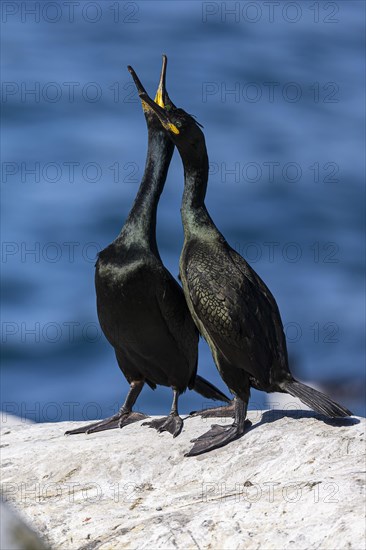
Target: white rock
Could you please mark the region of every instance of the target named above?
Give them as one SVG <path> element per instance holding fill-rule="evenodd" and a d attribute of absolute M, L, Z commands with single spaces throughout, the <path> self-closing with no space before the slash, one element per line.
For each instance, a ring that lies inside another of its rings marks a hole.
<path fill-rule="evenodd" d="M 9 426 L 34 423 L 32 420 L 26 418 L 22 418 L 14 415 L 8 414 L 7 412 L 3 411 L 1 413 L 1 424 L 4 430 L 6 426 Z"/>
<path fill-rule="evenodd" d="M 2 425 L 3 490 L 13 504 L 50 545 L 58 549 L 101 549 L 105 550 L 129 548 L 228 549 L 359 549 L 364 547 L 363 487 L 365 419 L 349 419 L 324 422 L 311 413 L 252 412 L 248 414 L 253 426 L 242 438 L 225 447 L 197 457 L 185 458 L 184 454 L 192 446 L 190 440 L 208 430 L 212 421 L 195 417 L 186 420 L 182 434 L 174 440 L 169 433 L 158 434 L 153 430 L 136 423 L 120 429 L 88 435 L 64 436 L 64 431 L 82 423 L 24 424 Z"/>

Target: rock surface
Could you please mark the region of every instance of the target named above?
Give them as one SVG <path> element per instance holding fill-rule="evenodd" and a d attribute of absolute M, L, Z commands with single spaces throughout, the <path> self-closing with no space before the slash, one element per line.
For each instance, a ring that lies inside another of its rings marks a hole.
<path fill-rule="evenodd" d="M 95 434 L 64 437 L 64 431 L 82 423 L 68 422 L 52 424 L 11 423 L 3 418 L 1 439 L 3 492 L 31 526 L 55 549 L 157 549 L 161 548 L 196 549 L 356 549 L 364 548 L 364 504 L 363 491 L 365 419 L 324 420 L 309 412 L 251 411 L 248 416 L 253 425 L 243 437 L 227 446 L 198 457 L 183 458 L 191 446 L 190 440 L 208 430 L 212 423 L 210 419 L 193 418 L 186 420 L 182 434 L 174 440 L 169 433 L 158 434 L 153 430 L 138 423 L 123 428 Z"/>

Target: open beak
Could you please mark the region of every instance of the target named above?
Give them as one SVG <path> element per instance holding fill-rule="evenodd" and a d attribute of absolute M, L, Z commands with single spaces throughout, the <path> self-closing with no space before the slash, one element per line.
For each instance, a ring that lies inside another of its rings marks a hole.
<path fill-rule="evenodd" d="M 167 60 L 167 56 L 163 54 L 162 66 L 159 84 L 154 100 L 160 107 L 165 108 L 165 99 L 167 95 L 166 88 L 166 78 Z"/>
<path fill-rule="evenodd" d="M 132 76 L 138 92 L 144 111 L 152 110 L 158 117 L 163 127 L 171 132 L 175 134 L 179 134 L 178 128 L 170 122 L 166 107 L 168 106 L 167 101 L 168 99 L 169 104 L 174 107 L 170 101 L 167 93 L 165 87 L 166 70 L 167 64 L 167 59 L 165 55 L 163 55 L 163 62 L 158 90 L 155 97 L 155 101 L 150 98 L 134 70 L 131 66 L 128 66 L 128 70 Z"/>
<path fill-rule="evenodd" d="M 144 111 L 146 111 L 150 110 L 148 103 L 145 102 L 142 98 L 142 97 L 147 96 L 148 98 L 148 95 L 137 75 L 131 66 L 126 67 L 132 76 L 136 87 L 140 98 L 141 100 Z"/>

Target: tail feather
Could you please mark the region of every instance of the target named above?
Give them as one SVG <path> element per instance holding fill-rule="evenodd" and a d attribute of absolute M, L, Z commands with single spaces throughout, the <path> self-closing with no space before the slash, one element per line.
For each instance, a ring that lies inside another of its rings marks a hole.
<path fill-rule="evenodd" d="M 329 417 L 341 417 L 352 416 L 352 413 L 347 409 L 338 404 L 332 400 L 326 395 L 310 387 L 295 380 L 290 381 L 286 381 L 282 386 L 285 391 L 291 395 L 298 398 L 313 410 Z"/>
<path fill-rule="evenodd" d="M 212 384 L 200 376 L 196 375 L 192 389 L 204 397 L 210 399 L 214 400 L 223 401 L 230 404 L 231 400 L 227 396 Z"/>

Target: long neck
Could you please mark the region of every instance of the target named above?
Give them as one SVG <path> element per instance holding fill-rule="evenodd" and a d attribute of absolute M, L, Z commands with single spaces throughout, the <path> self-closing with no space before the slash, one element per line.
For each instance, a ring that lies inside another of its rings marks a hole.
<path fill-rule="evenodd" d="M 217 236 L 219 232 L 216 227 L 208 212 L 204 202 L 206 194 L 208 178 L 208 159 L 206 147 L 198 158 L 194 159 L 184 152 L 180 152 L 184 166 L 184 189 L 182 201 L 181 212 L 184 231 L 186 238 L 192 236 L 198 235 L 201 237 L 208 237 Z"/>
<path fill-rule="evenodd" d="M 148 127 L 148 147 L 147 156 L 144 173 L 142 179 L 136 198 L 125 223 L 116 241 L 122 241 L 124 245 L 139 244 L 137 245 L 147 247 L 158 255 L 156 239 L 156 225 L 157 207 L 166 179 L 168 170 L 174 149 L 174 145 L 166 134 L 163 129 L 152 129 Z"/>

